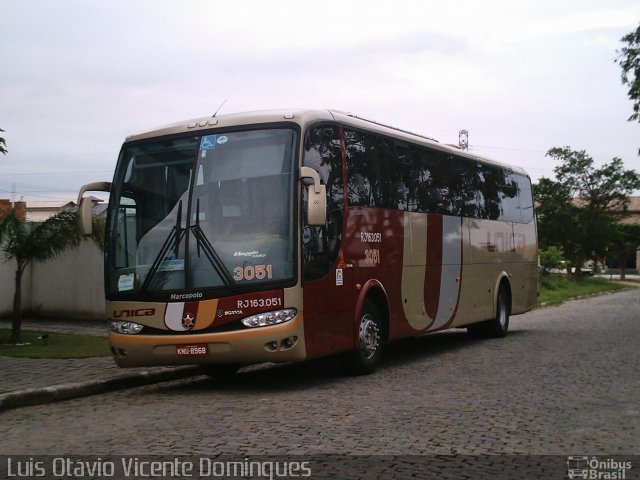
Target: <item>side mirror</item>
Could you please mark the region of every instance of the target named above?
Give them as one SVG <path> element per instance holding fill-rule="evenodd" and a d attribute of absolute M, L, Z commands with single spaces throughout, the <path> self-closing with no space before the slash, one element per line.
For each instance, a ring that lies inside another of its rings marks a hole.
<path fill-rule="evenodd" d="M 109 182 L 95 182 L 83 186 L 79 192 L 77 204 L 79 205 L 78 216 L 78 230 L 81 236 L 90 236 L 92 233 L 92 203 L 91 199 L 82 197 L 86 191 L 97 191 L 110 192 L 112 184 Z"/>
<path fill-rule="evenodd" d="M 327 210 L 326 212 L 326 186 L 321 184 L 319 174 L 311 168 L 302 166 L 300 170 L 300 179 L 309 178 L 313 179 L 313 185 L 310 185 L 308 189 L 307 216 L 307 223 L 311 226 L 324 226 L 326 223 Z"/>

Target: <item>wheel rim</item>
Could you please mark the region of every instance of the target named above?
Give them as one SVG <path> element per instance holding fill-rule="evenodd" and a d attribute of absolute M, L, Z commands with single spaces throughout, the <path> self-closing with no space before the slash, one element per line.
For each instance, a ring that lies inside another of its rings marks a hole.
<path fill-rule="evenodd" d="M 359 336 L 360 350 L 362 355 L 365 360 L 369 360 L 375 356 L 379 346 L 379 328 L 373 317 L 366 313 L 362 318 L 360 324 Z"/>

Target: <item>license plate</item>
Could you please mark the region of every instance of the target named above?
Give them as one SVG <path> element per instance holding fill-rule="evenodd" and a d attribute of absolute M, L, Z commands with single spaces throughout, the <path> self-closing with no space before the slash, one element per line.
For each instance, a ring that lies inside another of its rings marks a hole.
<path fill-rule="evenodd" d="M 199 356 L 208 354 L 208 348 L 207 344 L 194 344 L 190 345 L 176 345 L 176 354 L 179 356 Z"/>

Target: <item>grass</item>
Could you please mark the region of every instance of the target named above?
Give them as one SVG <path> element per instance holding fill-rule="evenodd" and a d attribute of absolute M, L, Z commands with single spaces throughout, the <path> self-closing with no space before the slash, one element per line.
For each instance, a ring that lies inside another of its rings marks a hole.
<path fill-rule="evenodd" d="M 106 337 L 61 333 L 34 331 L 22 331 L 22 345 L 13 345 L 7 344 L 10 337 L 10 329 L 0 329 L 0 356 L 5 356 L 27 358 L 37 358 L 60 359 L 99 357 L 111 355 Z M 42 339 L 42 335 L 48 335 L 46 342 Z"/>
<path fill-rule="evenodd" d="M 539 300 L 540 304 L 556 304 L 572 298 L 591 295 L 600 293 L 617 291 L 629 288 L 628 286 L 599 277 L 582 277 L 578 279 L 569 275 L 544 275 L 540 277 L 540 293 Z"/>

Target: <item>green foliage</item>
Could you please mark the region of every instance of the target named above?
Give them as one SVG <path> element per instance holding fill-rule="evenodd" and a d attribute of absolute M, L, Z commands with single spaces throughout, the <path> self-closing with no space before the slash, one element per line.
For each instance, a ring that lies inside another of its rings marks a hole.
<path fill-rule="evenodd" d="M 622 161 L 618 157 L 598 169 L 594 164 L 594 160 L 584 150 L 574 151 L 567 147 L 549 149 L 547 155 L 560 162 L 555 168 L 556 180 L 542 178 L 534 188 L 534 193 L 538 208 L 539 242 L 542 250 L 554 246 L 562 249 L 571 266 L 580 267 L 586 259 L 604 256 L 609 246 L 614 240 L 616 221 L 625 214 L 629 199 L 629 194 L 640 187 L 640 176 L 635 170 L 625 170 Z"/>
<path fill-rule="evenodd" d="M 92 230 L 91 239 L 98 247 L 102 251 L 104 250 L 105 244 L 106 220 L 103 216 L 93 215 L 92 220 Z"/>
<path fill-rule="evenodd" d="M 564 261 L 564 255 L 563 250 L 555 246 L 551 246 L 546 249 L 539 251 L 540 259 L 540 263 L 543 268 L 543 273 L 547 274 L 550 269 L 559 269 L 563 267 Z"/>
<path fill-rule="evenodd" d="M 4 138 L 0 137 L 0 153 L 5 154 L 5 156 L 7 152 L 6 147 L 6 142 Z M 4 132 L 4 130 L 0 128 L 0 132 Z"/>
<path fill-rule="evenodd" d="M 22 332 L 22 345 L 7 344 L 11 334 L 11 330 L 3 329 L 0 333 L 0 356 L 6 356 L 28 358 L 84 358 L 110 356 L 110 350 L 106 337 L 63 333 L 44 332 L 26 331 Z M 38 338 L 47 335 L 46 340 Z"/>
<path fill-rule="evenodd" d="M 540 278 L 540 292 L 539 301 L 541 305 L 560 303 L 566 300 L 573 298 L 607 292 L 619 291 L 628 288 L 626 285 L 610 281 L 604 278 L 596 277 L 577 278 L 567 275 L 545 275 Z"/>
<path fill-rule="evenodd" d="M 17 217 L 14 208 L 0 221 L 0 247 L 7 259 L 15 259 L 16 265 L 15 284 L 13 310 L 12 343 L 20 343 L 21 311 L 21 282 L 24 271 L 31 262 L 44 262 L 60 255 L 65 251 L 77 246 L 82 239 L 77 228 L 78 217 L 75 211 L 63 210 L 40 224 L 26 224 Z M 104 245 L 104 221 L 94 217 L 94 228 L 93 241 L 101 247 Z"/>
<path fill-rule="evenodd" d="M 640 224 L 628 224 L 618 223 L 614 225 L 611 245 L 609 251 L 617 258 L 622 277 L 624 278 L 626 264 L 631 259 L 635 258 L 637 248 L 640 247 Z"/>
<path fill-rule="evenodd" d="M 621 77 L 623 85 L 629 86 L 628 96 L 633 102 L 633 109 L 634 113 L 629 117 L 628 121 L 640 121 L 640 24 L 635 30 L 621 38 L 621 42 L 627 44 L 617 51 L 619 57 L 615 60 L 620 64 L 622 70 Z"/>

